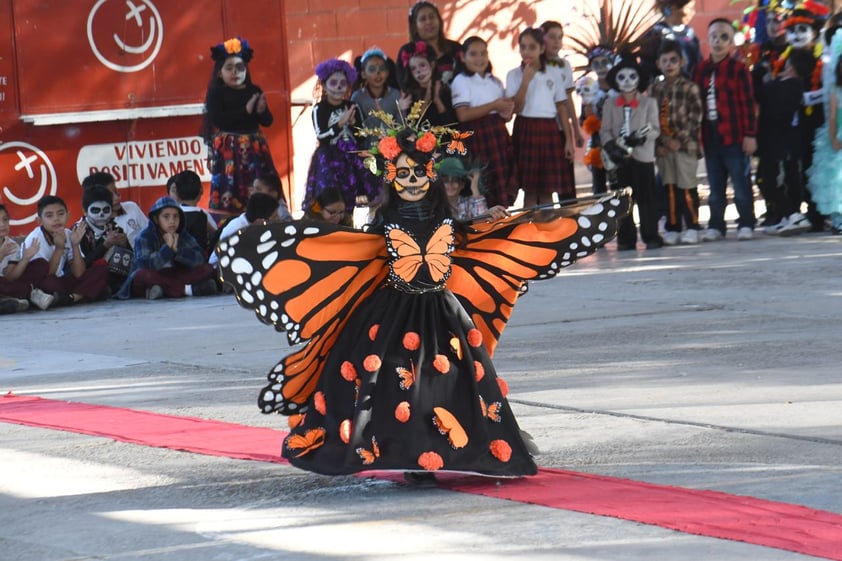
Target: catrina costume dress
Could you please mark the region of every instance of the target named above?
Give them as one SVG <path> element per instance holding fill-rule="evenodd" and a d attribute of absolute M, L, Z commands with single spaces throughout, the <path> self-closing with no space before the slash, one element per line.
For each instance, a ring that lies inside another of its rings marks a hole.
<path fill-rule="evenodd" d="M 291 431 L 282 444 L 282 455 L 299 468 L 323 474 L 348 474 L 367 470 L 456 471 L 503 477 L 531 475 L 537 471 L 508 403 L 506 382 L 498 376 L 490 357 L 525 281 L 554 277 L 560 269 L 589 254 L 615 236 L 618 219 L 628 213 L 629 195 L 616 193 L 602 200 L 559 209 L 526 211 L 492 223 L 462 225 L 435 213 L 426 201 L 402 202 L 382 213 L 381 226 L 365 231 L 308 221 L 250 227 L 220 243 L 217 249 L 223 280 L 233 286 L 240 304 L 255 311 L 259 319 L 285 332 L 291 344 L 305 343 L 274 366 L 258 400 L 262 412 L 288 414 Z"/>

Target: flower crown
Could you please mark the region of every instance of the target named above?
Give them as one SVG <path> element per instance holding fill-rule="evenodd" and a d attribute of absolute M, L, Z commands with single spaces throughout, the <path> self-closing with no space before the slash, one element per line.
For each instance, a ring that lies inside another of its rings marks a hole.
<path fill-rule="evenodd" d="M 419 40 L 409 45 L 406 49 L 401 52 L 401 63 L 405 68 L 409 63 L 410 59 L 413 57 L 420 56 L 424 58 L 430 59 L 430 54 L 427 43 L 425 41 Z"/>
<path fill-rule="evenodd" d="M 210 48 L 213 61 L 223 61 L 232 56 L 236 56 L 242 58 L 245 63 L 249 62 L 253 56 L 254 52 L 247 40 L 238 37 L 229 39 Z"/>
<path fill-rule="evenodd" d="M 456 138 L 464 134 L 452 128 L 444 126 L 431 126 L 429 121 L 423 119 L 425 108 L 424 100 L 418 100 L 411 105 L 408 115 L 398 123 L 393 115 L 383 110 L 373 110 L 368 113 L 382 122 L 385 127 L 359 127 L 354 134 L 359 137 L 378 139 L 367 151 L 363 152 L 365 167 L 374 175 L 383 176 L 386 169 L 403 153 L 420 153 L 433 162 L 441 156 L 436 149 L 442 145 L 442 138 L 446 135 Z M 389 180 L 388 174 L 383 178 Z"/>
<path fill-rule="evenodd" d="M 358 74 L 355 68 L 347 62 L 341 59 L 335 58 L 331 58 L 320 63 L 316 66 L 314 72 L 321 82 L 327 81 L 330 76 L 339 71 L 344 74 L 350 85 L 357 82 Z"/>

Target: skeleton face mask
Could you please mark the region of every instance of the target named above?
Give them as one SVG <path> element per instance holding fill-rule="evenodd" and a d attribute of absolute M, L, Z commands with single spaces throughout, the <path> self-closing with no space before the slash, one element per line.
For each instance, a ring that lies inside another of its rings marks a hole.
<path fill-rule="evenodd" d="M 100 229 L 104 228 L 109 221 L 112 215 L 112 207 L 111 203 L 103 201 L 95 201 L 88 206 L 86 210 L 86 218 L 89 223 Z"/>
<path fill-rule="evenodd" d="M 613 63 L 610 58 L 606 57 L 599 56 L 594 58 L 590 62 L 590 66 L 599 79 L 604 79 L 609 71 L 612 67 Z"/>
<path fill-rule="evenodd" d="M 405 154 L 401 154 L 394 163 L 395 167 L 394 171 L 395 177 L 393 185 L 397 193 L 403 200 L 410 201 L 419 201 L 425 196 L 430 186 L 430 177 L 428 177 L 428 165 L 422 164 L 416 162 Z"/>
<path fill-rule="evenodd" d="M 348 81 L 346 75 L 342 72 L 335 72 L 329 76 L 327 80 L 324 83 L 325 89 L 329 97 L 336 99 L 344 99 L 345 96 L 348 90 Z"/>
<path fill-rule="evenodd" d="M 637 90 L 639 83 L 639 74 L 637 70 L 632 68 L 623 68 L 618 71 L 616 75 L 616 80 L 618 88 L 622 93 L 629 93 Z"/>
<path fill-rule="evenodd" d="M 813 27 L 805 23 L 798 23 L 787 28 L 785 33 L 787 43 L 795 48 L 803 48 L 809 46 L 814 42 L 816 35 Z"/>
<path fill-rule="evenodd" d="M 599 87 L 597 82 L 591 76 L 582 76 L 576 83 L 576 91 L 584 104 L 591 104 L 595 103 Z"/>

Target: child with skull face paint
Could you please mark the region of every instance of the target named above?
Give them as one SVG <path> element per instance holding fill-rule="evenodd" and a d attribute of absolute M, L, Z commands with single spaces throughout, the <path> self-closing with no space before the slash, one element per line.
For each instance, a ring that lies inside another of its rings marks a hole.
<path fill-rule="evenodd" d="M 359 107 L 347 99 L 358 73 L 350 64 L 342 60 L 334 58 L 319 63 L 314 70 L 319 80 L 317 88 L 321 88 L 321 98 L 314 106 L 312 112 L 313 125 L 319 145 L 314 152 L 309 167 L 304 197 L 301 208 L 306 211 L 321 191 L 328 188 L 339 188 L 343 191 L 348 209 L 352 209 L 359 203 L 365 205 L 378 199 L 380 186 L 366 181 L 363 159 L 357 154 L 359 147 L 353 133 L 354 127 L 363 126 L 364 119 Z"/>
<path fill-rule="evenodd" d="M 79 223 L 84 222 L 87 227 L 80 245 L 87 267 L 95 264 L 106 265 L 106 255 L 112 247 L 119 247 L 127 250 L 126 254 L 130 255 L 132 250 L 126 235 L 114 219 L 112 204 L 112 194 L 107 188 L 101 185 L 93 185 L 83 190 L 82 205 L 85 213 Z M 118 273 L 113 269 L 109 269 L 108 286 L 112 294 L 116 293 L 124 281 L 130 267 L 130 262 L 125 274 Z"/>
<path fill-rule="evenodd" d="M 640 235 L 647 249 L 657 249 L 663 246 L 663 240 L 658 232 L 658 206 L 656 196 L 655 157 L 655 142 L 661 133 L 658 105 L 654 99 L 644 94 L 650 80 L 635 57 L 626 53 L 613 65 L 606 78 L 611 87 L 621 93 L 604 105 L 601 133 L 603 160 L 607 167 L 615 167 L 618 186 L 632 188 L 634 202 L 638 207 L 640 222 Z M 618 250 L 635 250 L 637 239 L 637 230 L 631 214 L 621 220 L 617 240 Z"/>
<path fill-rule="evenodd" d="M 255 53 L 247 41 L 238 37 L 227 40 L 210 48 L 214 65 L 205 100 L 205 113 L 201 134 L 208 144 L 211 163 L 211 185 L 209 208 L 220 226 L 231 217 L 240 214 L 245 207 L 249 188 L 256 176 L 276 172 L 269 148 L 260 128 L 271 126 L 273 119 L 264 92 L 252 82 L 248 65 Z"/>
<path fill-rule="evenodd" d="M 602 144 L 600 134 L 602 123 L 603 107 L 611 94 L 611 88 L 606 79 L 607 75 L 613 64 L 614 52 L 606 46 L 598 45 L 587 51 L 588 70 L 595 74 L 596 80 L 587 75 L 580 78 L 575 85 L 582 102 L 580 113 L 580 125 L 583 131 L 590 135 L 586 148 L 585 163 L 590 169 L 592 176 L 592 194 L 598 194 L 605 193 L 607 189 L 607 174 L 601 156 Z"/>

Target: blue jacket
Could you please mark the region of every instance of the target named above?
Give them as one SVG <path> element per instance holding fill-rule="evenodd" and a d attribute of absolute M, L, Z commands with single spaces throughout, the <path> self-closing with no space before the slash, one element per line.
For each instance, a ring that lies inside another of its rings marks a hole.
<path fill-rule="evenodd" d="M 116 297 L 123 299 L 131 298 L 131 282 L 136 271 L 140 269 L 147 269 L 160 270 L 173 267 L 177 265 L 189 268 L 193 268 L 206 263 L 205 253 L 195 238 L 186 231 L 185 217 L 180 205 L 176 200 L 170 197 L 165 196 L 158 199 L 153 205 L 148 213 L 149 223 L 140 233 L 135 240 L 134 249 L 134 256 L 131 273 L 121 288 Z M 175 252 L 164 242 L 156 221 L 156 217 L 163 209 L 168 207 L 174 208 L 178 211 L 180 218 L 177 247 Z"/>

